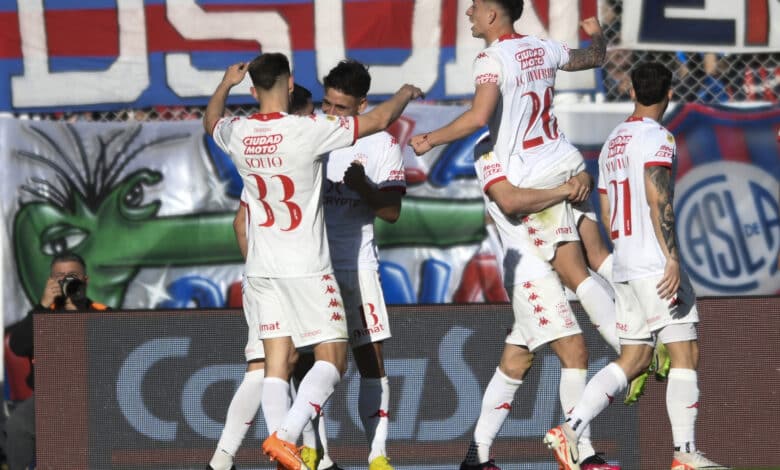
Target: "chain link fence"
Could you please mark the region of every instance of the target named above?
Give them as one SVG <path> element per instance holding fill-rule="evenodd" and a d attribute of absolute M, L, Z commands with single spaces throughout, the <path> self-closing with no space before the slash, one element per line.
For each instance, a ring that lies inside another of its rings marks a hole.
<path fill-rule="evenodd" d="M 630 70 L 633 65 L 641 61 L 653 60 L 663 63 L 673 71 L 675 79 L 673 86 L 675 101 L 711 104 L 733 102 L 761 102 L 780 103 L 780 53 L 748 54 L 726 54 L 691 50 L 674 52 L 624 49 L 620 47 L 622 0 L 601 0 L 599 14 L 608 42 L 607 59 L 601 70 L 601 84 L 587 97 L 610 102 L 630 102 Z M 74 121 L 83 120 L 105 122 L 128 121 L 153 121 L 201 119 L 204 107 L 166 106 L 157 106 L 152 108 L 72 113 L 34 114 L 19 114 L 23 118 Z M 254 106 L 250 105 L 228 107 L 228 114 L 244 116 L 253 113 Z"/>
<path fill-rule="evenodd" d="M 608 50 L 606 62 L 602 68 L 603 92 L 607 101 L 617 102 L 630 101 L 630 69 L 634 63 L 652 60 L 664 63 L 674 74 L 674 100 L 684 102 L 715 103 L 751 101 L 777 103 L 780 96 L 780 53 L 764 54 L 727 54 L 690 50 L 673 52 L 665 51 L 631 50 L 620 48 L 622 5 L 622 0 L 605 0 L 601 5 L 600 17 L 608 42 Z"/>

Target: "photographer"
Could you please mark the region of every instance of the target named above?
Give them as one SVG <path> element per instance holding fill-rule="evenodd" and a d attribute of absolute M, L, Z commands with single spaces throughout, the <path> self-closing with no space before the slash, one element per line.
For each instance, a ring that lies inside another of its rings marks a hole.
<path fill-rule="evenodd" d="M 35 305 L 22 320 L 8 328 L 10 348 L 16 355 L 29 358 L 34 363 L 33 332 L 33 314 L 37 313 L 71 311 L 102 311 L 109 308 L 105 305 L 94 302 L 86 296 L 88 278 L 86 274 L 86 266 L 84 260 L 76 253 L 62 253 L 55 256 L 51 262 L 50 273 L 39 304 Z M 17 404 L 8 417 L 6 424 L 6 440 L 5 445 L 6 457 L 9 470 L 24 470 L 35 458 L 35 408 L 33 395 L 29 399 Z M 34 390 L 34 372 L 32 368 L 27 380 L 29 386 Z"/>

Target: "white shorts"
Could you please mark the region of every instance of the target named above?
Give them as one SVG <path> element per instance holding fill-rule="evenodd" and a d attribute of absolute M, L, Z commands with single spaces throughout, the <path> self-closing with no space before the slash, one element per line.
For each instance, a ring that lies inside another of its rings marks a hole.
<path fill-rule="evenodd" d="M 597 222 L 596 215 L 588 201 L 573 206 L 569 201 L 564 201 L 534 214 L 529 214 L 522 218 L 523 223 L 533 243 L 534 249 L 541 258 L 548 261 L 554 259 L 556 246 L 561 243 L 581 240 L 577 231 L 577 224 L 581 217 L 585 216 Z M 519 167 L 518 173 L 510 178 L 511 182 L 521 188 L 530 188 L 543 189 L 554 188 L 564 183 L 575 174 L 585 170 L 585 163 L 582 154 L 576 150 L 555 161 L 555 165 L 537 166 L 527 165 Z"/>
<path fill-rule="evenodd" d="M 542 346 L 559 338 L 581 333 L 578 323 L 565 294 L 563 286 L 556 273 L 550 273 L 543 277 L 532 281 L 523 282 L 506 288 L 510 293 L 511 302 L 514 314 L 514 322 L 512 330 L 506 339 L 506 343 L 528 347 L 529 351 L 534 351 Z"/>
<path fill-rule="evenodd" d="M 385 340 L 391 337 L 390 323 L 384 299 L 378 272 L 373 270 L 345 270 L 336 272 L 336 277 L 343 297 L 346 314 L 350 346 L 353 348 Z"/>
<path fill-rule="evenodd" d="M 673 302 L 659 298 L 656 287 L 663 275 L 621 282 L 613 282 L 616 300 L 616 323 L 618 338 L 645 340 L 652 337 L 654 333 L 670 325 L 678 324 L 695 323 L 699 321 L 694 290 L 688 277 L 683 271 L 677 296 Z"/>
<path fill-rule="evenodd" d="M 249 329 L 247 349 L 251 346 L 255 334 L 260 340 L 281 337 L 290 337 L 297 348 L 329 341 L 347 339 L 347 330 L 344 309 L 338 285 L 333 274 L 326 274 L 299 278 L 275 278 L 247 277 L 243 295 L 243 306 Z M 247 359 L 259 353 L 246 350 Z"/>

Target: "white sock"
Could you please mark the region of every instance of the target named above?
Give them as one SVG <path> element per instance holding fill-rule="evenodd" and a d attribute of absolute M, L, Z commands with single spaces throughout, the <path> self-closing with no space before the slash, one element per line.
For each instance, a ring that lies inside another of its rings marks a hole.
<path fill-rule="evenodd" d="M 224 449 L 217 448 L 214 455 L 209 463 L 210 468 L 214 470 L 228 470 L 232 469 L 234 456 L 227 453 Z"/>
<path fill-rule="evenodd" d="M 627 377 L 621 368 L 613 362 L 609 364 L 597 373 L 586 386 L 581 399 L 572 412 L 568 422 L 577 434 L 578 438 L 589 423 L 611 403 L 616 395 L 626 389 L 627 385 Z"/>
<path fill-rule="evenodd" d="M 334 465 L 334 463 L 329 455 L 328 448 L 328 441 L 325 422 L 325 415 L 323 410 L 318 419 L 315 420 L 318 429 L 317 436 L 319 440 L 319 447 L 323 450 L 323 455 L 319 465 L 319 469 L 326 469 Z"/>
<path fill-rule="evenodd" d="M 369 463 L 374 459 L 380 456 L 386 456 L 386 448 L 385 444 L 388 432 L 390 391 L 388 378 L 386 376 L 378 379 L 372 378 L 361 378 L 360 382 L 359 399 L 358 407 L 360 416 L 370 447 L 370 452 L 368 458 Z"/>
<path fill-rule="evenodd" d="M 522 383 L 522 380 L 516 380 L 506 376 L 498 367 L 486 389 L 482 401 L 481 412 L 474 431 L 474 438 L 466 455 L 466 464 L 477 465 L 488 461 L 491 446 L 494 440 L 510 411 L 515 392 Z"/>
<path fill-rule="evenodd" d="M 265 377 L 262 395 L 262 409 L 269 435 L 278 430 L 287 414 L 290 407 L 289 383 L 278 377 Z"/>
<path fill-rule="evenodd" d="M 695 425 L 697 417 L 699 404 L 699 390 L 696 371 L 691 369 L 672 368 L 669 372 L 666 394 L 667 409 L 671 424 L 674 446 L 685 452 L 695 452 Z"/>
<path fill-rule="evenodd" d="M 323 406 L 332 393 L 336 385 L 340 382 L 341 378 L 339 371 L 331 362 L 317 360 L 301 382 L 296 399 L 279 429 L 277 435 L 280 439 L 290 442 L 296 442 L 307 421 L 311 421 L 315 417 L 319 415 Z"/>
<path fill-rule="evenodd" d="M 613 278 L 612 274 L 613 262 L 613 258 L 612 254 L 609 254 L 598 268 L 597 273 L 603 278 L 611 284 Z"/>
<path fill-rule="evenodd" d="M 211 467 L 217 470 L 229 470 L 232 465 L 232 461 L 242 442 L 248 430 L 251 426 L 259 409 L 262 396 L 264 370 L 260 369 L 246 372 L 242 381 L 235 393 L 228 408 L 224 427 L 217 445 L 217 449 L 210 463 Z M 223 454 L 227 454 L 230 458 L 228 462 Z"/>
<path fill-rule="evenodd" d="M 586 384 L 587 369 L 562 368 L 559 389 L 559 397 L 564 413 L 566 419 L 571 418 L 570 414 L 582 397 Z M 578 448 L 581 461 L 595 454 L 595 451 L 592 446 L 590 428 L 589 424 L 583 427 L 578 443 Z"/>
<path fill-rule="evenodd" d="M 617 337 L 615 303 L 609 292 L 592 277 L 588 277 L 576 287 L 576 294 L 581 304 L 588 315 L 591 321 L 606 342 L 617 352 L 619 351 L 619 342 Z"/>
<path fill-rule="evenodd" d="M 313 421 L 309 421 L 304 427 L 301 433 L 302 445 L 313 449 L 317 449 L 317 437 L 313 425 L 312 426 Z M 291 382 L 290 393 L 291 403 L 295 401 L 297 395 L 296 386 Z"/>

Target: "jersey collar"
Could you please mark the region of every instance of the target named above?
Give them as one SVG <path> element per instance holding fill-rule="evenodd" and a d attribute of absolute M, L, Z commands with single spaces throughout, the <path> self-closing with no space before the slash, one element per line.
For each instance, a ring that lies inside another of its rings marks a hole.
<path fill-rule="evenodd" d="M 286 114 L 288 113 L 274 112 L 271 113 L 265 113 L 267 114 L 260 113 L 256 113 L 250 116 L 249 115 L 249 119 L 253 119 L 263 121 L 268 121 L 273 120 L 280 119 L 288 115 Z"/>
<path fill-rule="evenodd" d="M 526 36 L 521 34 L 514 32 L 506 34 L 500 36 L 497 40 L 497 42 L 501 42 L 506 40 L 515 39 L 520 39 Z"/>

